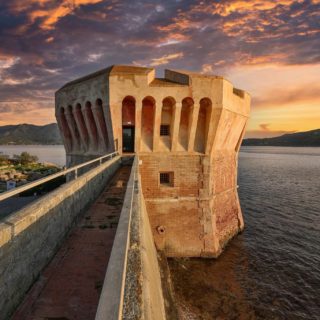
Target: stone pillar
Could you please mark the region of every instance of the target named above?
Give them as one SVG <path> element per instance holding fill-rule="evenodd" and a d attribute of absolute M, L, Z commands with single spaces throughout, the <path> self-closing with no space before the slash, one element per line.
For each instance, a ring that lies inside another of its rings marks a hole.
<path fill-rule="evenodd" d="M 86 125 L 84 121 L 84 118 L 82 113 L 81 106 L 77 106 L 75 112 L 75 120 L 77 127 L 78 127 L 81 140 L 83 146 L 85 151 L 87 151 L 89 147 L 89 136 L 88 131 Z"/>
<path fill-rule="evenodd" d="M 107 151 L 108 145 L 108 136 L 105 122 L 104 115 L 102 108 L 102 106 L 97 105 L 93 107 L 92 106 L 92 110 L 97 129 L 98 134 L 99 138 L 99 149 L 100 151 L 105 153 Z"/>
<path fill-rule="evenodd" d="M 142 113 L 142 101 L 136 101 L 135 112 L 135 151 L 136 153 L 140 152 L 141 144 L 141 129 L 142 119 L 141 121 Z"/>
<path fill-rule="evenodd" d="M 66 151 L 66 153 L 70 153 L 72 150 L 72 143 L 71 136 L 65 117 L 65 115 L 57 114 L 56 113 L 56 117 L 60 132 L 62 133 L 62 137 Z"/>
<path fill-rule="evenodd" d="M 76 152 L 81 150 L 81 145 L 79 139 L 76 123 L 73 115 L 72 108 L 68 108 L 65 113 L 67 123 L 71 133 L 72 139 L 73 150 L 71 150 Z"/>
<path fill-rule="evenodd" d="M 172 136 L 171 147 L 171 151 L 177 151 L 178 141 L 179 135 L 179 131 L 181 114 L 182 104 L 181 102 L 177 102 L 175 105 L 174 110 L 174 114 L 172 130 Z"/>
<path fill-rule="evenodd" d="M 91 107 L 87 106 L 85 106 L 83 110 L 84 119 L 89 135 L 89 151 L 93 152 L 97 152 L 98 150 L 97 130 L 93 116 L 92 112 Z"/>
<path fill-rule="evenodd" d="M 116 151 L 115 149 L 114 140 L 112 125 L 111 113 L 109 104 L 103 104 L 103 111 L 106 127 L 107 134 L 108 140 L 108 146 L 107 144 L 108 150 L 107 148 L 108 153 L 110 153 Z"/>
<path fill-rule="evenodd" d="M 154 108 L 154 124 L 153 131 L 153 150 L 154 152 L 158 151 L 159 145 L 160 136 L 160 132 L 161 118 L 162 104 L 159 104 L 155 103 Z"/>
<path fill-rule="evenodd" d="M 206 154 L 210 154 L 212 147 L 215 135 L 215 131 L 217 127 L 218 126 L 214 125 L 214 115 L 213 108 L 211 105 L 208 109 L 208 112 L 210 112 L 209 117 L 210 115 L 208 130 L 207 135 L 207 139 L 205 148 L 205 152 Z"/>
<path fill-rule="evenodd" d="M 196 130 L 197 126 L 198 118 L 199 113 L 200 105 L 195 103 L 193 106 L 192 111 L 192 116 L 190 126 L 190 128 L 188 140 L 188 152 L 193 152 L 194 150 L 194 146 Z"/>

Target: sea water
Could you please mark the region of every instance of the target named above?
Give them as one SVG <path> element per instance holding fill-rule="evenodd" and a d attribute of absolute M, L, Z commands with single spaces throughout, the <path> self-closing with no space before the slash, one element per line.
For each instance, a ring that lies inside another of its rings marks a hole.
<path fill-rule="evenodd" d="M 217 260 L 207 259 L 171 259 L 169 262 L 177 298 L 186 319 L 320 319 L 320 148 L 262 147 L 242 147 L 239 158 L 239 172 L 238 179 L 240 200 L 245 223 L 245 231 L 233 239 L 224 252 Z"/>

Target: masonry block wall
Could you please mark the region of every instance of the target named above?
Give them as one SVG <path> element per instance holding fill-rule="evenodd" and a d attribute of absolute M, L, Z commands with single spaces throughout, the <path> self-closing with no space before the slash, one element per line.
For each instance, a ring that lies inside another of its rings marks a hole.
<path fill-rule="evenodd" d="M 77 179 L 63 185 L 46 195 L 26 206 L 22 209 L 9 216 L 0 223 L 0 298 L 0 320 L 8 319 L 11 314 L 19 304 L 30 287 L 39 276 L 40 272 L 52 258 L 72 226 L 75 220 L 97 197 L 102 191 L 107 183 L 121 165 L 121 157 L 116 157 L 96 168 L 94 168 Z"/>
<path fill-rule="evenodd" d="M 69 83 L 56 92 L 56 115 L 64 140 L 69 165 L 99 155 L 117 150 L 122 154 L 137 154 L 139 158 L 143 192 L 154 238 L 157 248 L 164 251 L 167 256 L 195 256 L 216 257 L 231 238 L 243 229 L 243 220 L 237 192 L 237 164 L 238 154 L 249 114 L 250 104 L 250 96 L 244 91 L 234 88 L 230 82 L 219 76 L 203 75 L 186 71 L 166 70 L 164 78 L 155 78 L 155 69 L 129 66 L 113 66 Z"/>

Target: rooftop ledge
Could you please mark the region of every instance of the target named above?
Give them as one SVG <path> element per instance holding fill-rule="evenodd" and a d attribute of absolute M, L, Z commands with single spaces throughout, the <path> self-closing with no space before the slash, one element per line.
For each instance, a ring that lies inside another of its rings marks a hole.
<path fill-rule="evenodd" d="M 147 76 L 147 81 L 149 86 L 159 86 L 163 87 L 178 86 L 190 86 L 193 78 L 212 79 L 219 79 L 231 82 L 222 76 L 206 74 L 186 70 L 172 69 L 165 69 L 164 74 L 164 78 L 155 78 L 155 68 L 144 67 L 140 66 L 126 65 L 112 65 L 105 68 L 82 77 L 76 79 L 67 83 L 58 90 L 57 92 L 65 88 L 102 75 L 111 76 L 132 75 L 143 76 Z M 244 98 L 246 92 L 240 89 L 234 88 L 233 93 L 241 98 Z"/>

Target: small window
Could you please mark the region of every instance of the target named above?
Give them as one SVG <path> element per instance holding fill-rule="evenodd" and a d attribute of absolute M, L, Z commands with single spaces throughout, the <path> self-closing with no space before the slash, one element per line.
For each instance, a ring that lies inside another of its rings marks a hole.
<path fill-rule="evenodd" d="M 160 136 L 170 136 L 170 125 L 161 125 L 160 128 Z"/>
<path fill-rule="evenodd" d="M 173 184 L 174 180 L 173 172 L 160 172 L 160 185 L 168 186 L 172 186 L 173 188 L 174 182 Z"/>

